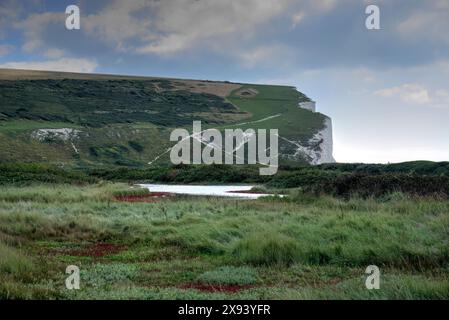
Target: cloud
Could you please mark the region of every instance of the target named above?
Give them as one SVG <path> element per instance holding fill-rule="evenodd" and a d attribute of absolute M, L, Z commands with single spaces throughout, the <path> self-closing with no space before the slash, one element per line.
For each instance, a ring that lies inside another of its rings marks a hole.
<path fill-rule="evenodd" d="M 205 41 L 211 46 L 231 37 L 236 40 L 251 38 L 257 31 L 258 27 L 283 13 L 294 2 L 290 0 L 249 0 L 243 1 L 231 0 L 226 2 L 219 0 L 198 1 L 192 0 L 179 0 L 177 1 L 167 1 L 151 2 L 151 11 L 153 15 L 152 28 L 156 31 L 148 36 L 148 44 L 137 47 L 135 52 L 144 53 L 154 53 L 158 54 L 173 53 L 192 48 Z"/>
<path fill-rule="evenodd" d="M 16 16 L 20 12 L 21 8 L 21 6 L 14 0 L 3 0 L 0 4 L 0 15 L 1 13 L 0 19 L 4 19 L 9 17 Z"/>
<path fill-rule="evenodd" d="M 293 15 L 291 19 L 292 21 L 292 28 L 294 28 L 300 23 L 303 21 L 306 15 L 304 11 L 299 11 Z"/>
<path fill-rule="evenodd" d="M 263 0 L 163 0 L 135 0 L 131 1 L 113 0 L 99 0 L 93 4 L 88 1 L 81 1 L 81 31 L 69 33 L 64 26 L 65 13 L 61 11 L 30 14 L 16 24 L 24 36 L 23 50 L 27 53 L 37 53 L 52 59 L 58 58 L 48 48 L 58 49 L 77 57 L 100 56 L 115 62 L 117 54 L 130 57 L 129 61 L 144 61 L 149 55 L 156 63 L 170 60 L 176 63 L 203 61 L 213 63 L 219 59 L 224 64 L 239 66 L 239 61 L 248 66 L 258 56 L 264 56 L 262 47 L 275 46 L 286 48 L 291 53 L 290 67 L 300 69 L 328 67 L 371 67 L 386 68 L 400 66 L 424 65 L 436 59 L 444 59 L 448 49 L 444 42 L 428 40 L 442 35 L 447 22 L 447 1 L 434 0 L 423 2 L 414 1 L 411 6 L 407 0 L 388 1 L 379 0 L 383 30 L 378 32 L 368 32 L 364 26 L 365 11 L 364 7 L 370 1 L 348 0 Z M 271 60 L 261 66 L 267 71 L 266 65 L 277 60 L 282 62 L 283 52 L 278 50 L 277 55 L 269 54 Z M 431 15 L 427 18 L 419 18 L 409 33 L 400 30 L 409 30 L 406 25 L 413 22 L 413 17 L 420 14 Z M 425 30 L 429 28 L 434 37 L 427 37 Z M 270 67 L 277 72 L 273 62 Z"/>
<path fill-rule="evenodd" d="M 8 55 L 14 48 L 14 46 L 10 45 L 0 45 L 0 57 Z"/>
<path fill-rule="evenodd" d="M 88 39 L 106 43 L 114 47 L 117 51 L 143 54 L 170 55 L 201 46 L 209 48 L 221 44 L 223 40 L 234 41 L 246 40 L 253 37 L 261 32 L 260 26 L 283 14 L 287 13 L 290 6 L 299 2 L 294 0 L 230 0 L 226 1 L 216 0 L 166 0 L 162 1 L 136 0 L 131 1 L 111 0 L 97 12 L 90 13 L 81 7 L 81 33 L 88 36 Z M 46 36 L 51 27 L 51 34 L 65 32 L 64 27 L 65 12 L 47 12 L 32 14 L 14 25 L 24 32 L 25 40 L 23 48 L 28 54 L 46 46 L 50 40 Z"/>
<path fill-rule="evenodd" d="M 380 90 L 376 91 L 374 94 L 381 97 L 388 98 L 398 98 L 402 101 L 409 104 L 422 105 L 436 107 L 449 107 L 449 91 L 440 89 L 441 90 L 431 90 L 421 85 L 415 84 L 404 84 L 404 85 L 387 88 Z"/>
<path fill-rule="evenodd" d="M 313 5 L 316 10 L 321 11 L 329 11 L 335 8 L 337 4 L 337 0 L 323 0 L 319 1 L 313 0 Z"/>
<path fill-rule="evenodd" d="M 42 14 L 33 14 L 29 16 L 24 20 L 19 21 L 14 24 L 15 27 L 22 30 L 25 38 L 22 48 L 25 52 L 30 53 L 38 49 L 47 46 L 42 36 L 46 33 L 48 26 L 54 24 L 58 24 L 61 26 L 65 26 L 65 13 L 46 12 Z"/>
<path fill-rule="evenodd" d="M 436 105 L 440 107 L 444 107 L 448 108 L 449 106 L 449 91 L 447 90 L 440 89 L 435 91 L 435 98 L 437 102 L 438 100 L 438 105 Z"/>
<path fill-rule="evenodd" d="M 21 3 L 20 5 L 18 1 L 12 0 L 2 0 L 0 3 L 0 39 L 4 38 L 6 34 L 5 31 L 9 26 L 13 20 L 14 21 L 17 18 L 22 9 Z"/>
<path fill-rule="evenodd" d="M 81 29 L 89 35 L 97 39 L 111 43 L 119 49 L 124 47 L 125 43 L 130 40 L 137 39 L 151 39 L 152 29 L 152 19 L 148 11 L 150 7 L 151 3 L 145 0 L 140 0 L 126 1 L 114 0 L 96 14 L 89 14 L 82 19 Z M 143 19 L 136 16 L 139 13 L 143 13 Z"/>
<path fill-rule="evenodd" d="M 438 64 L 440 68 L 440 70 L 442 70 L 449 73 L 449 61 L 440 61 Z"/>
<path fill-rule="evenodd" d="M 45 57 L 52 59 L 57 59 L 61 58 L 65 55 L 65 51 L 60 49 L 54 48 L 49 48 L 51 49 L 46 50 L 45 54 L 44 52 Z"/>
<path fill-rule="evenodd" d="M 365 68 L 357 68 L 352 72 L 354 77 L 355 77 L 361 81 L 364 82 L 373 82 L 376 80 L 376 76 L 374 72 L 372 70 Z"/>
<path fill-rule="evenodd" d="M 270 50 L 266 44 L 261 44 L 271 23 L 276 19 L 281 22 L 285 19 L 291 19 L 293 28 L 302 23 L 304 19 L 328 12 L 336 8 L 337 0 L 316 1 L 312 0 L 230 0 L 226 1 L 216 0 L 175 0 L 153 1 L 145 0 L 125 1 L 113 0 L 95 14 L 89 14 L 82 19 L 82 31 L 89 37 L 107 43 L 122 53 L 142 55 L 155 55 L 163 57 L 172 57 L 189 51 L 218 54 L 233 59 L 237 58 L 245 67 L 252 67 L 264 58 L 276 60 L 275 53 L 279 54 L 278 59 L 284 57 L 289 45 L 276 40 L 269 44 L 274 48 Z M 290 12 L 296 12 L 292 17 Z M 283 47 L 283 51 L 277 49 Z"/>
<path fill-rule="evenodd" d="M 96 62 L 91 60 L 86 59 L 64 58 L 60 58 L 62 59 L 43 61 L 36 61 L 14 62 L 9 62 L 2 64 L 0 64 L 0 68 L 22 69 L 33 70 L 55 71 L 68 72 L 90 73 L 95 71 L 98 66 Z"/>
<path fill-rule="evenodd" d="M 268 46 L 260 46 L 253 49 L 245 50 L 237 54 L 237 56 L 243 66 L 248 68 L 252 68 L 261 64 L 266 65 L 271 61 L 275 61 L 275 63 L 279 68 L 284 64 L 283 61 L 286 62 L 290 60 L 290 55 L 289 48 L 283 46 L 277 45 L 270 45 Z M 284 59 L 279 59 L 281 57 Z"/>
<path fill-rule="evenodd" d="M 227 40 L 240 41 L 245 42 L 251 39 L 264 34 L 266 24 L 275 19 L 289 15 L 291 10 L 300 7 L 302 10 L 295 13 L 291 18 L 293 27 L 301 23 L 305 17 L 329 11 L 335 8 L 337 2 L 333 0 L 316 1 L 308 0 L 247 0 L 243 1 L 237 0 L 222 1 L 218 0 L 170 0 L 150 2 L 151 15 L 150 13 L 151 27 L 156 31 L 148 36 L 149 44 L 138 47 L 136 51 L 140 53 L 153 53 L 160 54 L 173 53 L 192 48 L 207 41 L 207 46 L 213 46 Z"/>
<path fill-rule="evenodd" d="M 407 103 L 425 104 L 429 104 L 431 100 L 429 94 L 428 90 L 423 87 L 419 85 L 413 84 L 403 84 L 405 85 L 383 89 L 375 92 L 375 95 L 383 97 L 399 97 L 403 101 Z"/>
<path fill-rule="evenodd" d="M 409 40 L 424 41 L 442 42 L 449 46 L 449 33 L 444 31 L 449 29 L 449 2 L 446 0 L 433 0 L 431 1 L 426 1 L 427 6 L 421 10 L 418 10 L 407 17 L 399 23 L 398 22 L 397 29 L 398 33 L 403 37 Z"/>

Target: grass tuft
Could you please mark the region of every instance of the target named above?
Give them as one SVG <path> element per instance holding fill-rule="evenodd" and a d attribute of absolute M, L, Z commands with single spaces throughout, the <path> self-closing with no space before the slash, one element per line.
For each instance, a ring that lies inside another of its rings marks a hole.
<path fill-rule="evenodd" d="M 19 275 L 23 275 L 27 273 L 31 272 L 35 269 L 33 264 L 31 260 L 26 256 L 18 250 L 4 244 L 0 242 L 0 272 L 5 273 Z"/>
<path fill-rule="evenodd" d="M 245 263 L 249 263 L 256 266 L 265 265 L 271 266 L 276 265 L 289 265 L 296 261 L 297 261 L 299 250 L 296 242 L 291 238 L 280 234 L 274 233 L 257 232 L 239 241 L 234 248 L 232 252 L 233 256 Z"/>

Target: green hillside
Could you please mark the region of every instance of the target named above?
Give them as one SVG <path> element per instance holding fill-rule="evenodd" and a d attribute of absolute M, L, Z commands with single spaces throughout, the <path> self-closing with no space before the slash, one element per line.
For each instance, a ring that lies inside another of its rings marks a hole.
<path fill-rule="evenodd" d="M 175 128 L 183 127 L 191 131 L 192 121 L 201 120 L 204 127 L 229 128 L 255 128 L 278 129 L 281 136 L 305 143 L 323 127 L 325 116 L 298 108 L 298 102 L 309 99 L 292 87 L 280 86 L 242 84 L 197 80 L 133 77 L 10 70 L 0 69 L 0 162 L 27 162 L 50 163 L 75 167 L 96 166 L 130 166 L 137 167 L 148 166 L 148 162 L 156 158 L 154 165 L 168 164 L 168 155 L 157 158 L 173 145 L 169 140 L 170 132 Z M 280 149 L 289 151 L 291 147 L 288 143 Z"/>

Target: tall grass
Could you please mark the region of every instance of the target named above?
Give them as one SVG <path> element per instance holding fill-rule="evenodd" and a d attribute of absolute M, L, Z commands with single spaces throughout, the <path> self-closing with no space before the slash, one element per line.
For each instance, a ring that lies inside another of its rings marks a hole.
<path fill-rule="evenodd" d="M 117 184 L 104 182 L 100 184 L 87 185 L 83 186 L 77 186 L 66 184 L 47 184 L 21 187 L 11 186 L 0 186 L 0 201 L 11 202 L 27 202 L 50 203 L 54 202 L 69 203 L 78 203 L 86 201 L 111 201 L 115 196 L 138 195 L 148 194 L 148 190 L 143 188 L 126 186 L 126 184 Z"/>
<path fill-rule="evenodd" d="M 0 230 L 5 234 L 28 237 L 34 239 L 57 238 L 150 242 L 154 245 L 178 248 L 187 254 L 208 254 L 226 256 L 231 260 L 258 265 L 301 263 L 347 265 L 357 266 L 375 262 L 382 265 L 401 266 L 416 268 L 439 265 L 449 257 L 449 250 L 446 245 L 447 237 L 449 202 L 395 196 L 391 199 L 353 199 L 346 201 L 329 197 L 315 198 L 296 196 L 291 199 L 279 199 L 263 201 L 240 201 L 221 199 L 198 199 L 188 197 L 151 204 L 143 203 L 122 203 L 113 201 L 113 195 L 122 190 L 135 190 L 123 185 L 106 184 L 81 187 L 65 186 L 39 186 L 22 188 L 2 187 L 0 195 Z M 147 191 L 136 189 L 138 193 Z"/>
<path fill-rule="evenodd" d="M 21 252 L 15 249 L 0 242 L 0 273 L 5 273 L 9 274 L 22 275 L 30 272 L 34 270 L 34 266 L 31 260 L 27 257 Z"/>
<path fill-rule="evenodd" d="M 299 250 L 297 243 L 294 239 L 277 233 L 269 232 L 257 232 L 246 237 L 239 241 L 232 250 L 232 254 L 240 261 L 256 265 L 288 265 L 298 260 Z"/>

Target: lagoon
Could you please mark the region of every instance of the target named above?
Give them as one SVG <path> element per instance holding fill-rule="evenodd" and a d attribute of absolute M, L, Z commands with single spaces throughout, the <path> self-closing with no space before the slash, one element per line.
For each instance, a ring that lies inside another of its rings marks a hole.
<path fill-rule="evenodd" d="M 233 198 L 252 199 L 257 199 L 262 197 L 273 196 L 272 194 L 258 193 L 248 193 L 254 186 L 248 185 L 178 185 L 156 184 L 140 184 L 141 187 L 147 188 L 152 192 L 163 192 L 175 194 L 193 195 L 200 196 L 235 197 Z"/>

